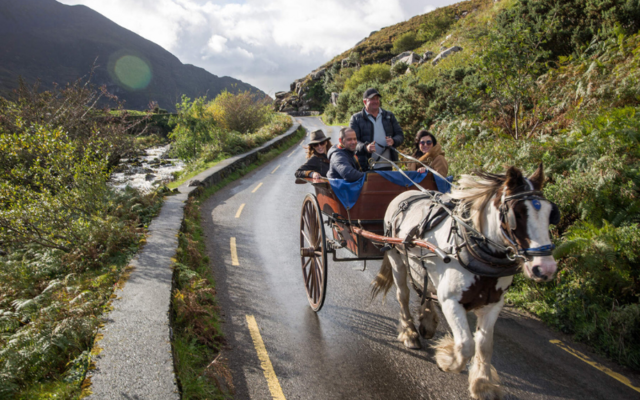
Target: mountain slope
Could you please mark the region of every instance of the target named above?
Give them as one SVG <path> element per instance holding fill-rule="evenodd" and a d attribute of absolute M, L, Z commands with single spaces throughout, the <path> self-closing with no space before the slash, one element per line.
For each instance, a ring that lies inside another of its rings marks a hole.
<path fill-rule="evenodd" d="M 173 111 L 182 94 L 192 98 L 206 95 L 213 97 L 225 89 L 234 92 L 248 90 L 263 93 L 256 88 L 232 77 L 219 77 L 195 66 L 182 64 L 176 57 L 158 45 L 124 28 L 85 6 L 67 6 L 52 0 L 0 0 L 0 34 L 3 43 L 0 49 L 0 95 L 5 95 L 18 86 L 19 75 L 29 84 L 40 78 L 43 89 L 50 88 L 54 82 L 62 85 L 88 74 L 95 62 L 98 67 L 92 79 L 94 84 L 107 86 L 108 90 L 127 102 L 124 107 L 132 109 L 145 109 L 151 101 L 155 101 L 163 108 Z"/>
<path fill-rule="evenodd" d="M 473 0 L 446 7 L 378 31 L 292 85 L 292 93 L 276 93 L 278 108 L 322 109 L 325 122 L 347 125 L 351 115 L 363 108 L 362 93 L 369 87 L 376 87 L 382 96 L 382 107 L 394 113 L 405 133 L 403 148 L 408 154 L 415 151 L 414 135 L 423 127 L 434 134 L 446 155 L 450 174 L 459 177 L 479 169 L 500 175 L 511 165 L 530 173 L 543 163 L 546 178 L 544 196 L 558 205 L 562 215 L 559 224 L 550 226 L 551 239 L 558 249 L 553 253 L 559 268 L 553 283 L 538 285 L 518 274 L 506 297 L 509 302 L 537 314 L 542 320 L 622 364 L 640 371 L 640 100 L 640 0 Z M 390 58 L 406 51 L 410 54 L 394 60 Z"/>

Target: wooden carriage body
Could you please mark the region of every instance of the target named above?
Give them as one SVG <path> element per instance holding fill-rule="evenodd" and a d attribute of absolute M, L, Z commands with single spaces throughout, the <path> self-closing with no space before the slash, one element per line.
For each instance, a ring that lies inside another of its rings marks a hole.
<path fill-rule="evenodd" d="M 326 180 L 314 179 L 307 180 L 314 186 L 321 213 L 326 216 L 332 229 L 334 241 L 340 243 L 360 260 L 373 259 L 382 259 L 383 255 L 370 239 L 357 234 L 352 230 L 352 225 L 377 235 L 384 235 L 384 216 L 391 201 L 400 194 L 409 190 L 417 190 L 414 186 L 405 187 L 396 184 L 375 173 L 367 173 L 359 198 L 351 209 L 347 210 L 337 197 Z M 436 183 L 431 173 L 419 184 L 426 189 L 437 190 Z"/>
<path fill-rule="evenodd" d="M 353 207 L 347 210 L 333 191 L 329 182 L 325 179 L 315 179 L 309 178 L 297 179 L 296 183 L 309 183 L 314 186 L 316 194 L 308 193 L 303 202 L 300 224 L 300 256 L 305 287 L 310 307 L 317 312 L 322 308 L 325 299 L 327 280 L 327 255 L 332 254 L 333 261 L 345 261 L 364 260 L 365 266 L 367 260 L 383 259 L 384 255 L 380 248 L 385 244 L 401 244 L 403 239 L 384 237 L 384 216 L 391 201 L 400 194 L 409 190 L 416 190 L 413 186 L 405 187 L 392 182 L 377 173 L 368 173 L 359 196 Z M 433 245 L 422 240 L 414 239 L 411 244 L 429 249 L 434 252 L 438 252 L 441 257 L 447 256 Z M 433 175 L 429 174 L 419 185 L 429 190 L 438 190 Z M 335 255 L 337 249 L 346 249 L 356 257 L 339 258 Z M 326 238 L 325 224 L 332 230 L 333 239 Z"/>

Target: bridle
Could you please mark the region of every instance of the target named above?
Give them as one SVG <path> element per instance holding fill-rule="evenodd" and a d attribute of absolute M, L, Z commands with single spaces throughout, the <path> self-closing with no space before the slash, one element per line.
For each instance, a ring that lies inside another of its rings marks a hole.
<path fill-rule="evenodd" d="M 559 209 L 556 204 L 546 199 L 541 191 L 531 190 L 508 196 L 503 196 L 499 209 L 500 219 L 502 223 L 500 227 L 503 236 L 511 245 L 516 254 L 525 258 L 530 261 L 534 256 L 551 256 L 555 248 L 554 244 L 545 245 L 533 248 L 523 248 L 517 242 L 515 235 L 517 224 L 515 213 L 513 209 L 516 204 L 523 201 L 531 200 L 535 209 L 539 210 L 541 206 L 540 201 L 548 201 L 552 207 L 552 211 L 549 220 L 550 224 L 558 225 L 560 217 Z M 505 231 L 505 224 L 507 228 Z"/>

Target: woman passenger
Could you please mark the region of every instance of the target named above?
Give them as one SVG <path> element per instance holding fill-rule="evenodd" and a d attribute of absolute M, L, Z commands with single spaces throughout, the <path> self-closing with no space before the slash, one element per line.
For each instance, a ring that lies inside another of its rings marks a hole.
<path fill-rule="evenodd" d="M 330 166 L 327 156 L 327 152 L 332 145 L 330 139 L 326 137 L 322 130 L 317 130 L 311 133 L 306 156 L 308 160 L 295 173 L 295 178 L 312 178 L 316 179 L 322 177 L 326 177 L 328 171 Z"/>
<path fill-rule="evenodd" d="M 447 177 L 448 171 L 448 164 L 445 158 L 445 154 L 441 147 L 438 143 L 434 135 L 424 129 L 420 129 L 416 135 L 414 144 L 415 150 L 413 157 L 417 159 L 422 163 L 430 167 L 444 177 Z M 406 164 L 409 171 L 417 171 L 421 173 L 425 172 L 426 168 L 416 162 Z"/>

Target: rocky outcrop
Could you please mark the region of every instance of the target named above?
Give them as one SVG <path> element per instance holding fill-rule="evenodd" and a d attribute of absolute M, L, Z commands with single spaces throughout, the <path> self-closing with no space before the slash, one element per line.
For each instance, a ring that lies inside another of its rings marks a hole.
<path fill-rule="evenodd" d="M 397 60 L 396 62 L 403 62 L 408 65 L 419 64 L 422 58 L 422 57 L 413 52 L 409 52 L 410 54 Z"/>
<path fill-rule="evenodd" d="M 331 95 L 331 104 L 335 106 L 337 106 L 337 102 L 339 95 L 340 94 L 336 92 L 332 92 Z"/>
<path fill-rule="evenodd" d="M 418 65 L 420 65 L 428 61 L 433 58 L 434 54 L 432 51 L 426 51 L 423 55 L 418 63 Z"/>
<path fill-rule="evenodd" d="M 436 58 L 432 61 L 432 65 L 436 65 L 443 59 L 455 53 L 463 50 L 463 48 L 459 46 L 454 46 L 450 48 L 443 51 L 435 57 Z"/>
<path fill-rule="evenodd" d="M 395 64 L 397 62 L 413 53 L 412 51 L 406 51 L 397 55 L 391 59 L 391 65 Z"/>
<path fill-rule="evenodd" d="M 315 80 L 319 80 L 324 77 L 326 70 L 325 68 L 321 68 L 311 73 L 311 79 Z"/>

